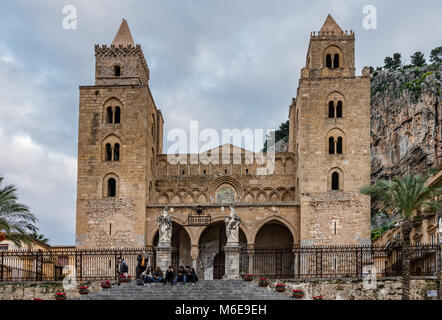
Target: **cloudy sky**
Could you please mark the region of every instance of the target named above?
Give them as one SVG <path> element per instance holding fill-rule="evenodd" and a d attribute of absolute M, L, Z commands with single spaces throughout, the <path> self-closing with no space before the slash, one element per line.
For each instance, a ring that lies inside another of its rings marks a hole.
<path fill-rule="evenodd" d="M 15 0 L 2 3 L 0 14 L 0 174 L 5 176 L 6 184 L 16 184 L 22 202 L 29 205 L 40 221 L 41 232 L 48 236 L 53 244 L 75 244 L 76 162 L 77 152 L 78 102 L 78 86 L 94 84 L 94 44 L 110 44 L 123 18 L 128 20 L 135 42 L 141 44 L 151 71 L 150 86 L 157 105 L 162 110 L 165 120 L 165 133 L 174 128 L 188 129 L 190 120 L 198 120 L 200 128 L 240 128 L 275 128 L 288 118 L 288 106 L 297 89 L 300 69 L 304 64 L 310 33 L 320 29 L 328 13 L 332 14 L 343 29 L 354 29 L 357 37 L 356 52 L 357 74 L 366 65 L 381 66 L 386 55 L 399 52 L 408 58 L 414 51 L 421 50 L 428 56 L 431 49 L 441 44 L 442 34 L 441 20 L 442 4 L 439 0 L 401 1 L 277 0 L 225 0 L 105 1 Z M 67 4 L 77 8 L 77 30 L 63 29 L 63 8 Z M 377 29 L 365 30 L 362 23 L 364 18 L 363 9 L 365 5 L 374 5 L 377 10 Z"/>

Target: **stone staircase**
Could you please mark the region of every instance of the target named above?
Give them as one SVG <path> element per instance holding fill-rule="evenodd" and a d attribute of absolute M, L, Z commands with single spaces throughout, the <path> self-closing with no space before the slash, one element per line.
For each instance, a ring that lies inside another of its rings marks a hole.
<path fill-rule="evenodd" d="M 291 298 L 281 293 L 275 292 L 266 288 L 261 288 L 254 284 L 242 281 L 212 280 L 201 280 L 194 285 L 190 284 L 183 285 L 181 282 L 176 285 L 154 283 L 149 286 L 137 286 L 135 282 L 127 283 L 123 283 L 119 286 L 113 286 L 109 289 L 104 289 L 100 291 L 86 295 L 80 296 L 79 300 L 291 300 Z"/>

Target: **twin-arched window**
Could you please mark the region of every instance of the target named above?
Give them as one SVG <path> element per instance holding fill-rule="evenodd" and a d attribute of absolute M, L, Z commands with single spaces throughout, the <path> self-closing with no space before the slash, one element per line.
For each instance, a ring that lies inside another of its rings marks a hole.
<path fill-rule="evenodd" d="M 336 105 L 334 101 L 329 101 L 328 107 L 328 117 L 331 118 L 342 118 L 343 116 L 343 103 L 342 101 L 338 101 Z"/>
<path fill-rule="evenodd" d="M 335 69 L 340 68 L 340 58 L 339 54 L 335 53 L 337 54 L 331 55 L 333 54 L 327 54 L 326 57 L 326 67 L 331 69 Z"/>
<path fill-rule="evenodd" d="M 119 106 L 113 107 L 110 106 L 106 108 L 106 123 L 109 124 L 119 124 L 121 121 L 121 109 Z"/>
<path fill-rule="evenodd" d="M 329 137 L 329 153 L 330 155 L 337 154 L 343 154 L 343 139 L 342 137 L 338 137 L 336 140 L 334 137 Z"/>
<path fill-rule="evenodd" d="M 111 143 L 107 143 L 105 146 L 105 161 L 120 161 L 120 144 L 118 143 L 116 143 L 112 145 Z"/>

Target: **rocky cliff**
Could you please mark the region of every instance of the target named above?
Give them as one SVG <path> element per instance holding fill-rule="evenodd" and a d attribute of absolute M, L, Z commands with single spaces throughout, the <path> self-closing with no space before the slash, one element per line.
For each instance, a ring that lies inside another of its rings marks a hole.
<path fill-rule="evenodd" d="M 402 68 L 394 71 L 377 71 L 373 73 L 371 84 L 372 93 L 371 104 L 371 130 L 372 144 L 371 148 L 372 168 L 372 177 L 374 181 L 380 178 L 388 179 L 395 175 L 401 175 L 408 172 L 424 172 L 430 168 L 440 166 L 442 157 L 441 128 L 442 107 L 440 103 L 441 99 L 441 78 L 442 64 L 433 64 L 421 68 L 415 67 Z"/>
<path fill-rule="evenodd" d="M 396 175 L 402 175 L 409 172 L 422 173 L 433 167 L 440 167 L 442 163 L 442 145 L 441 128 L 442 108 L 440 103 L 441 99 L 441 77 L 442 65 L 438 63 L 421 67 L 404 67 L 394 71 L 378 70 L 372 73 L 371 88 L 371 146 L 372 178 L 373 182 L 380 178 L 389 179 Z M 390 219 L 381 219 L 377 217 L 373 223 L 373 229 L 390 223 Z M 377 203 L 373 203 L 373 212 L 378 211 Z"/>

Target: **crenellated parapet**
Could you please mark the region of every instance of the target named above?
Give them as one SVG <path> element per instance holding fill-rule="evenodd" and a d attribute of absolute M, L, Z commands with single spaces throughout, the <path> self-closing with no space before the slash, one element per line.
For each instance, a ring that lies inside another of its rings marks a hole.
<path fill-rule="evenodd" d="M 105 45 L 101 45 L 95 44 L 95 58 L 118 58 L 135 57 L 139 57 L 144 70 L 147 75 L 147 79 L 150 79 L 150 70 L 147 64 L 144 54 L 140 45 L 133 46 L 129 44 L 124 46 L 125 45 L 109 45 L 111 46 Z"/>
<path fill-rule="evenodd" d="M 310 36 L 311 41 L 337 41 L 335 40 L 342 41 L 355 40 L 355 33 L 351 29 L 349 33 L 347 29 L 345 32 L 341 30 L 342 31 L 315 31 L 311 32 L 311 38 Z"/>

